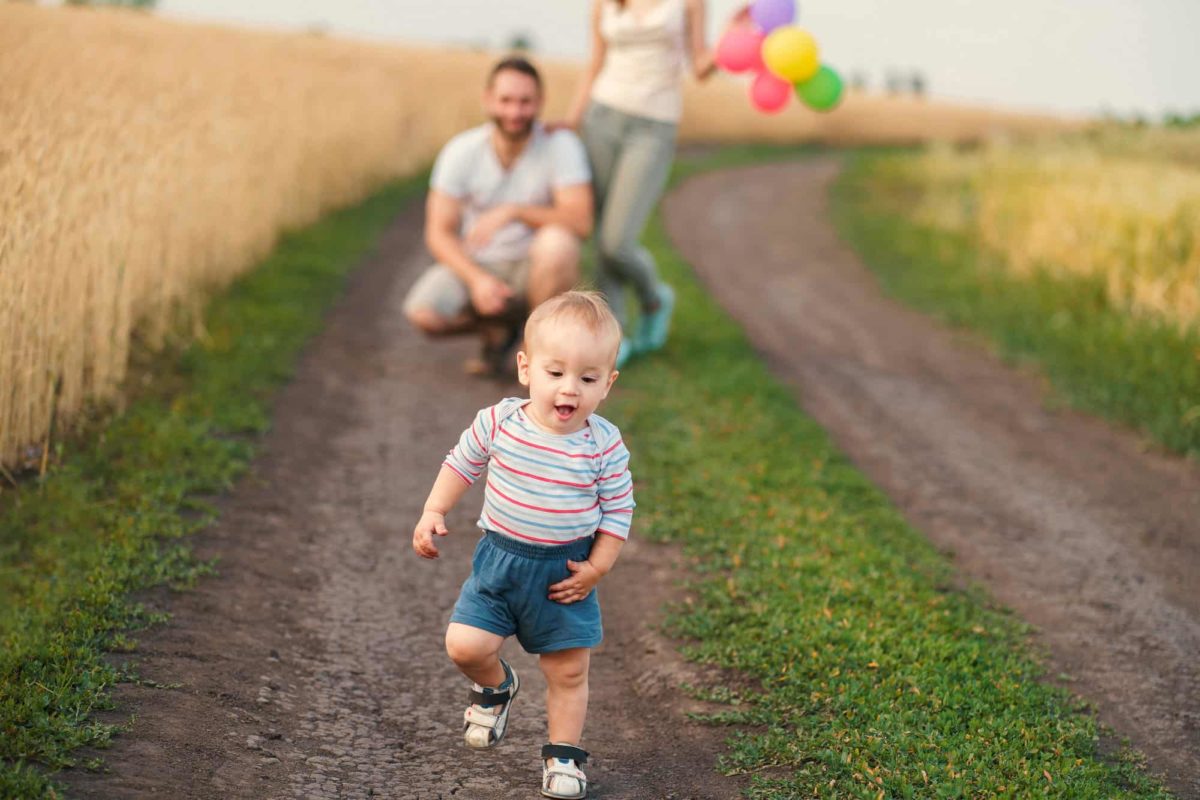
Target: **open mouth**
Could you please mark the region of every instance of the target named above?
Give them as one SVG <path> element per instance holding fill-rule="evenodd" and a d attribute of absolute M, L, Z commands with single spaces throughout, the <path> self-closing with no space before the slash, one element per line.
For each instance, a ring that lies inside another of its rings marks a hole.
<path fill-rule="evenodd" d="M 572 405 L 556 405 L 554 407 L 556 417 L 561 421 L 566 421 L 574 414 L 576 407 Z"/>

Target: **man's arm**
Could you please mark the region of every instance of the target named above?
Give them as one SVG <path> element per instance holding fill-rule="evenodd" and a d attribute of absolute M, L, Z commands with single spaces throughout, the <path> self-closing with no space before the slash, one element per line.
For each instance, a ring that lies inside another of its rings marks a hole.
<path fill-rule="evenodd" d="M 544 226 L 553 224 L 565 227 L 581 239 L 585 239 L 591 234 L 593 223 L 593 202 L 592 189 L 590 183 L 580 183 L 561 187 L 553 190 L 552 205 L 502 204 L 483 213 L 476 220 L 468 237 L 468 244 L 474 247 L 483 247 L 502 228 L 512 222 L 519 222 L 535 230 Z"/>
<path fill-rule="evenodd" d="M 496 314 L 503 310 L 512 290 L 500 280 L 483 269 L 470 258 L 460 236 L 462 205 L 460 200 L 442 191 L 431 188 L 427 200 L 425 231 L 425 240 L 428 248 L 436 260 L 454 272 L 467 286 L 473 305 L 478 312 L 485 315 Z"/>
<path fill-rule="evenodd" d="M 517 206 L 515 218 L 527 225 L 536 229 L 548 224 L 558 224 L 570 230 L 580 238 L 585 240 L 591 234 L 593 225 L 593 198 L 591 184 L 582 183 L 558 188 L 553 191 L 553 204 L 549 206 Z"/>

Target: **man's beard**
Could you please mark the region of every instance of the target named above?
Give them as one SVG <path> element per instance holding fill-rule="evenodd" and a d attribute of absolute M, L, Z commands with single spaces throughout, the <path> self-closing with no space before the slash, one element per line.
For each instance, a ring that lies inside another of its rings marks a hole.
<path fill-rule="evenodd" d="M 511 142 L 519 142 L 528 138 L 531 134 L 535 121 L 532 117 L 526 124 L 516 131 L 512 131 L 506 128 L 498 117 L 491 117 L 495 127 L 502 137 Z"/>

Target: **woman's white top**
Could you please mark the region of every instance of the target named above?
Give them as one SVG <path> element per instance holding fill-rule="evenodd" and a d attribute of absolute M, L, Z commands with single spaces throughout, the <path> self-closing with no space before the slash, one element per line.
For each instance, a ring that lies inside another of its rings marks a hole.
<path fill-rule="evenodd" d="M 594 101 L 629 114 L 669 122 L 678 122 L 682 113 L 682 82 L 685 58 L 686 0 L 661 0 L 638 17 L 631 9 L 611 0 L 602 0 L 600 33 L 606 44 L 606 53 L 602 68 L 593 85 L 591 97 Z"/>

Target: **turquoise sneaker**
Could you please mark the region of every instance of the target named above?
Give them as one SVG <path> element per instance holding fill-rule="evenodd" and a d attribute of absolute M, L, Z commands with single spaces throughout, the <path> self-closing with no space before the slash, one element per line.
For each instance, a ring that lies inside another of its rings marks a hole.
<path fill-rule="evenodd" d="M 639 328 L 637 350 L 646 352 L 658 350 L 664 346 L 668 338 L 675 301 L 675 294 L 672 288 L 664 283 L 660 283 L 657 288 L 657 292 L 659 299 L 659 307 L 653 311 L 644 313 Z"/>
<path fill-rule="evenodd" d="M 635 353 L 635 348 L 629 337 L 623 337 L 620 343 L 615 362 L 615 369 L 620 370 Z"/>

